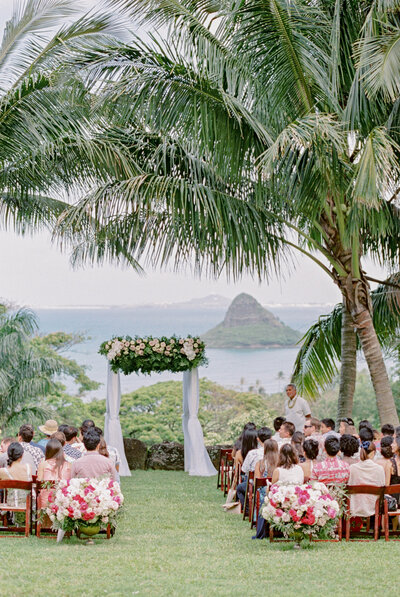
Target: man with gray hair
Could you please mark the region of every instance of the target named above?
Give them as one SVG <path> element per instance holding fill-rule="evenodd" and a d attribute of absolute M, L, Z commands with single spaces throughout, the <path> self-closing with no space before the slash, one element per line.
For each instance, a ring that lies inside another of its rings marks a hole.
<path fill-rule="evenodd" d="M 292 382 L 286 386 L 286 391 L 287 397 L 284 404 L 285 414 L 286 421 L 293 423 L 297 431 L 304 432 L 304 426 L 306 419 L 311 419 L 311 411 L 308 402 L 304 399 L 297 395 L 296 387 Z"/>

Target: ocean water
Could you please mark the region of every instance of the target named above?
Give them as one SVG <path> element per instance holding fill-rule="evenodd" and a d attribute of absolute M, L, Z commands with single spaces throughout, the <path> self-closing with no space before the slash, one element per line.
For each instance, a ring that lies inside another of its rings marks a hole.
<path fill-rule="evenodd" d="M 102 342 L 116 335 L 172 335 L 201 334 L 221 322 L 225 314 L 225 309 L 215 308 L 211 309 L 175 307 L 149 306 L 147 307 L 111 307 L 39 309 L 35 310 L 39 320 L 40 333 L 44 334 L 57 331 L 85 334 L 89 338 L 84 343 L 74 346 L 63 354 L 88 367 L 88 375 L 103 385 L 88 397 L 105 398 L 107 370 L 107 359 L 97 353 Z M 207 349 L 209 365 L 200 369 L 200 375 L 228 387 L 246 390 L 257 382 L 268 392 L 280 391 L 289 379 L 298 348 L 282 348 L 278 349 L 237 350 Z M 330 312 L 331 306 L 309 305 L 307 306 L 268 306 L 269 310 L 286 324 L 293 328 L 303 332 L 321 315 Z M 128 376 L 121 375 L 121 388 L 123 393 L 132 391 L 142 386 L 169 380 L 182 380 L 182 374 L 165 373 L 148 376 L 132 374 Z M 72 383 L 65 380 L 68 390 L 75 391 Z M 278 377 L 278 372 L 283 372 L 283 376 Z"/>

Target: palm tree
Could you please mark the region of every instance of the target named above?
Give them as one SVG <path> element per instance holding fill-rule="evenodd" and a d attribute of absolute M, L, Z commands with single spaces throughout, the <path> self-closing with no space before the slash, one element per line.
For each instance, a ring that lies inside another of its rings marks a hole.
<path fill-rule="evenodd" d="M 47 226 L 50 230 L 68 203 L 64 193 L 70 194 L 84 185 L 90 185 L 92 176 L 105 178 L 109 167 L 123 168 L 123 160 L 107 141 L 105 123 L 94 115 L 92 96 L 82 84 L 76 63 L 83 47 L 86 54 L 92 49 L 113 43 L 114 35 L 124 28 L 123 19 L 108 12 L 78 16 L 79 3 L 72 0 L 20 0 L 15 2 L 12 16 L 6 25 L 0 47 L 0 223 L 4 226 L 13 226 L 20 234 Z"/>
<path fill-rule="evenodd" d="M 320 317 L 316 323 L 311 326 L 302 339 L 302 344 L 296 359 L 292 378 L 304 395 L 312 399 L 320 395 L 321 390 L 325 389 L 332 383 L 339 372 L 337 363 L 341 363 L 341 371 L 337 418 L 352 416 L 353 398 L 356 379 L 356 352 L 362 348 L 352 328 L 347 331 L 352 334 L 351 340 L 343 343 L 343 317 L 347 316 L 346 310 L 338 303 L 330 314 Z M 400 329 L 400 274 L 396 273 L 391 276 L 371 293 L 374 326 L 381 346 L 388 354 L 398 354 L 398 341 Z M 347 365 L 344 376 L 343 368 L 344 348 Z"/>
<path fill-rule="evenodd" d="M 77 260 L 113 258 L 121 255 L 154 263 L 193 264 L 198 271 L 219 275 L 223 267 L 237 277 L 246 269 L 264 279 L 296 250 L 313 260 L 341 290 L 345 312 L 342 337 L 345 349 L 354 328 L 368 365 L 382 422 L 399 422 L 373 318 L 369 277 L 363 269 L 363 257 L 368 254 L 389 266 L 399 263 L 400 223 L 396 206 L 400 168 L 398 60 L 394 42 L 399 34 L 398 9 L 396 1 L 286 0 L 226 0 L 217 4 L 210 0 L 116 0 L 139 24 L 170 28 L 166 43 L 152 36 L 147 44 L 138 39 L 128 46 L 116 44 L 99 53 L 97 63 L 86 69 L 88 82 L 106 79 L 99 101 L 106 105 L 111 123 L 110 134 L 130 156 L 131 176 L 118 172 L 105 184 L 99 184 L 63 218 L 64 234 L 78 234 Z"/>
<path fill-rule="evenodd" d="M 62 370 L 58 361 L 51 356 L 44 356 L 37 353 L 30 341 L 32 336 L 37 329 L 37 322 L 33 313 L 25 309 L 21 309 L 11 315 L 3 305 L 0 308 L 0 427 L 2 431 L 13 429 L 22 422 L 33 421 L 46 418 L 46 412 L 37 404 L 53 387 L 53 376 Z"/>

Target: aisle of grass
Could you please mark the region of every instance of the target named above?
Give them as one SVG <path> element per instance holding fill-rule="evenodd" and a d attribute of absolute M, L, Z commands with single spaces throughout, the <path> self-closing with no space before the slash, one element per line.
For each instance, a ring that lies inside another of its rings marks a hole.
<path fill-rule="evenodd" d="M 192 478 L 181 472 L 151 471 L 136 471 L 131 479 L 122 481 L 127 505 L 115 538 L 109 541 L 99 539 L 94 546 L 86 546 L 74 538 L 59 545 L 51 540 L 0 538 L 0 597 L 40 596 L 53 593 L 63 597 L 108 595 L 113 596 L 207 596 L 277 595 L 284 597 L 292 595 L 320 596 L 325 593 L 335 595 L 368 595 L 397 588 L 397 566 L 400 562 L 400 543 L 384 543 L 317 544 L 310 550 L 294 552 L 286 545 L 270 544 L 266 541 L 252 541 L 250 528 L 239 516 L 224 514 L 221 508 L 222 494 L 215 489 L 215 478 Z"/>

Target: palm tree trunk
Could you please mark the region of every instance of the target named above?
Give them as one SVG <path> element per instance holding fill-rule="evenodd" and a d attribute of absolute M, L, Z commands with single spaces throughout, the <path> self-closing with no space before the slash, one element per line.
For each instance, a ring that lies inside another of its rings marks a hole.
<path fill-rule="evenodd" d="M 381 347 L 374 328 L 371 314 L 367 309 L 353 317 L 357 327 L 357 332 L 369 370 L 376 396 L 377 406 L 381 424 L 390 423 L 395 425 L 399 425 L 399 419 L 394 400 L 385 364 L 383 359 Z"/>
<path fill-rule="evenodd" d="M 338 402 L 337 423 L 341 417 L 352 417 L 353 401 L 356 379 L 356 344 L 357 340 L 354 328 L 354 323 L 351 315 L 343 304 L 342 315 L 341 342 L 341 359 L 340 384 Z"/>

